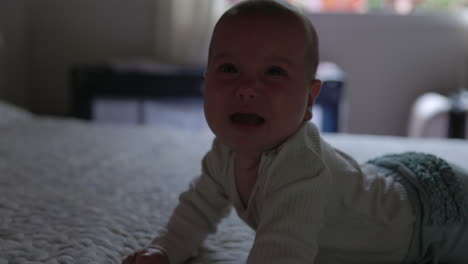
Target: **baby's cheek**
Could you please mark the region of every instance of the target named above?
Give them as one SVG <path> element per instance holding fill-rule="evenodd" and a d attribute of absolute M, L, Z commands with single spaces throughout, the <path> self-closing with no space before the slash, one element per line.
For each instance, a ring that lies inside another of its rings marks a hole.
<path fill-rule="evenodd" d="M 212 116 L 216 115 L 220 115 L 222 111 L 223 105 L 221 102 L 221 99 L 213 98 L 207 98 L 205 101 L 205 114 Z"/>

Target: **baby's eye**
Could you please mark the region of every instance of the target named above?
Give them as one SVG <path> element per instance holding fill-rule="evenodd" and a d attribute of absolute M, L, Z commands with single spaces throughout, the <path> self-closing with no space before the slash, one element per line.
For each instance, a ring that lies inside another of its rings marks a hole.
<path fill-rule="evenodd" d="M 266 74 L 273 76 L 287 76 L 287 72 L 283 69 L 281 67 L 275 66 L 271 66 L 273 67 L 269 67 L 266 71 Z"/>
<path fill-rule="evenodd" d="M 236 67 L 231 63 L 225 63 L 223 64 L 218 67 L 218 71 L 220 72 L 227 73 L 236 73 L 238 72 Z"/>

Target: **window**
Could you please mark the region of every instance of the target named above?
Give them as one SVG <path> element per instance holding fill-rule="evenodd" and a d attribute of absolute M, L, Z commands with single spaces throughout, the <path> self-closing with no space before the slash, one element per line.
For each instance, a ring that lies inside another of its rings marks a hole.
<path fill-rule="evenodd" d="M 289 2 L 309 12 L 342 13 L 375 13 L 406 14 L 426 12 L 446 12 L 459 11 L 468 6 L 468 0 L 286 0 Z M 233 3 L 239 2 L 241 0 L 229 0 Z"/>

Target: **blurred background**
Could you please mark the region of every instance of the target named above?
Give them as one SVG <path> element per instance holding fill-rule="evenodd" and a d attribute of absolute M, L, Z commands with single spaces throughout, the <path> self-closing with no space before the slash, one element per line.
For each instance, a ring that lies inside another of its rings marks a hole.
<path fill-rule="evenodd" d="M 203 68 L 206 62 L 208 44 L 212 28 L 222 12 L 237 1 L 221 0 L 105 0 L 101 1 L 87 0 L 73 1 L 45 0 L 39 1 L 17 0 L 1 0 L 0 5 L 0 100 L 12 103 L 41 115 L 68 116 L 72 114 L 72 99 L 70 72 L 74 65 L 110 62 L 140 62 Z M 468 0 L 289 0 L 294 4 L 303 9 L 315 25 L 320 36 L 320 53 L 322 61 L 331 62 L 342 70 L 344 83 L 340 99 L 339 132 L 351 133 L 407 136 L 416 99 L 430 92 L 449 97 L 468 86 Z"/>

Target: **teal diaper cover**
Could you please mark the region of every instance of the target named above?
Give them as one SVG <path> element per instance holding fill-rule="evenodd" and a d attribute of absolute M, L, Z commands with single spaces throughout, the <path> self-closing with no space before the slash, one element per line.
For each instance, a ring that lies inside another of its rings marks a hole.
<path fill-rule="evenodd" d="M 401 184 L 406 190 L 414 212 L 416 220 L 410 247 L 404 263 L 416 263 L 420 264 L 433 263 L 468 263 L 468 172 L 433 155 L 414 152 L 387 155 L 368 161 L 382 170 L 387 177 L 392 177 Z"/>

